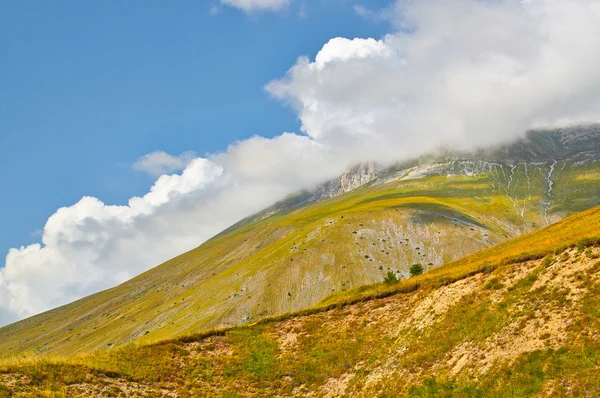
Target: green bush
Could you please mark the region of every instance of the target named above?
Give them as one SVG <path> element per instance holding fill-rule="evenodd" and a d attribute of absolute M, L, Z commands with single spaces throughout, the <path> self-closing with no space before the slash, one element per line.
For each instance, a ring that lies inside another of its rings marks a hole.
<path fill-rule="evenodd" d="M 413 264 L 410 268 L 410 272 L 411 276 L 414 276 L 422 274 L 424 271 L 424 270 L 423 266 L 419 263 L 415 264 Z"/>
<path fill-rule="evenodd" d="M 383 282 L 387 284 L 390 284 L 395 282 L 399 280 L 398 279 L 394 272 L 390 271 L 389 270 L 387 274 L 384 278 Z"/>

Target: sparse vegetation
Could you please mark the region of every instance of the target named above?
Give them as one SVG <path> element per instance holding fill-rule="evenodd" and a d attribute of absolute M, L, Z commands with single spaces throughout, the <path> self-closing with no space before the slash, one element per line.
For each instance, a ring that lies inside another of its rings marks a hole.
<path fill-rule="evenodd" d="M 411 266 L 409 270 L 411 276 L 416 276 L 420 275 L 424 272 L 424 268 L 423 267 L 420 263 L 416 263 Z"/>
<path fill-rule="evenodd" d="M 387 284 L 391 284 L 398 281 L 398 279 L 395 273 L 389 270 L 384 278 L 383 282 Z"/>
<path fill-rule="evenodd" d="M 505 286 L 504 285 L 499 278 L 495 277 L 497 278 L 492 278 L 485 286 L 485 288 L 489 289 L 498 290 L 503 288 Z"/>
<path fill-rule="evenodd" d="M 543 260 L 542 264 L 546 267 L 547 267 L 553 264 L 554 260 L 553 257 L 549 256 L 548 256 Z"/>

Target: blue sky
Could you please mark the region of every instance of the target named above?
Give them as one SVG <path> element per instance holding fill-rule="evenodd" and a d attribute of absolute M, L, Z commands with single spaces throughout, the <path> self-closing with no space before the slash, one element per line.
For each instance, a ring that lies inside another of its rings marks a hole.
<path fill-rule="evenodd" d="M 386 165 L 443 147 L 466 149 L 512 140 L 533 126 L 600 121 L 600 10 L 594 1 L 558 2 L 553 0 L 369 1 L 366 9 L 344 0 L 212 0 L 201 2 L 132 1 L 6 2 L 0 5 L 0 178 L 3 184 L 0 199 L 0 252 L 6 253 L 4 264 L 0 261 L 0 326 L 69 302 L 123 282 L 198 245 L 239 220 L 262 209 L 289 194 L 338 176 L 349 166 L 368 160 Z M 225 3 L 240 7 L 263 6 L 271 10 L 246 12 Z"/>
<path fill-rule="evenodd" d="M 49 2 L 39 1 L 4 2 L 0 7 L 0 177 L 5 188 L 0 198 L 0 253 L 40 240 L 36 233 L 59 207 L 73 204 L 85 195 L 94 196 L 109 204 L 124 204 L 132 196 L 145 194 L 153 181 L 149 176 L 132 170 L 130 166 L 138 157 L 157 149 L 176 154 L 189 150 L 201 154 L 223 150 L 232 142 L 258 134 L 267 138 L 288 131 L 298 131 L 299 123 L 295 113 L 270 97 L 262 87 L 271 80 L 283 76 L 301 54 L 311 57 L 332 37 L 380 37 L 389 30 L 389 23 L 362 18 L 353 11 L 354 2 L 340 0 L 306 0 L 275 12 L 254 12 L 249 15 L 231 7 L 219 6 L 219 13 L 210 12 L 217 2 L 178 1 L 168 5 L 161 1 L 96 2 L 64 1 Z M 369 6 L 376 8 L 387 6 L 390 1 L 370 1 Z"/>

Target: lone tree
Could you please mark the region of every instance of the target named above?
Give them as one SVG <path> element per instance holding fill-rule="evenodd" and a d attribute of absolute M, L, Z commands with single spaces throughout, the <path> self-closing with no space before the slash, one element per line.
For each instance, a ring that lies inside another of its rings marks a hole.
<path fill-rule="evenodd" d="M 394 272 L 390 271 L 388 271 L 388 272 L 384 278 L 383 282 L 387 284 L 390 284 L 395 282 L 399 280 L 398 279 Z"/>
<path fill-rule="evenodd" d="M 422 265 L 418 263 L 417 264 L 413 264 L 410 268 L 410 272 L 411 276 L 414 276 L 422 274 L 424 271 L 424 269 Z"/>

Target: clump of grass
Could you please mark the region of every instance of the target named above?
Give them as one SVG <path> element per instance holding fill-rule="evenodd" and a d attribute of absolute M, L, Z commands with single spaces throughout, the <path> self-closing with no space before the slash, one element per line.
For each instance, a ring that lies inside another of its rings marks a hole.
<path fill-rule="evenodd" d="M 498 290 L 504 288 L 504 284 L 501 282 L 500 278 L 496 277 L 497 278 L 492 278 L 485 286 L 486 289 Z"/>
<path fill-rule="evenodd" d="M 553 264 L 554 260 L 554 258 L 550 256 L 546 256 L 548 257 L 545 257 L 542 263 L 543 266 L 547 267 Z"/>

